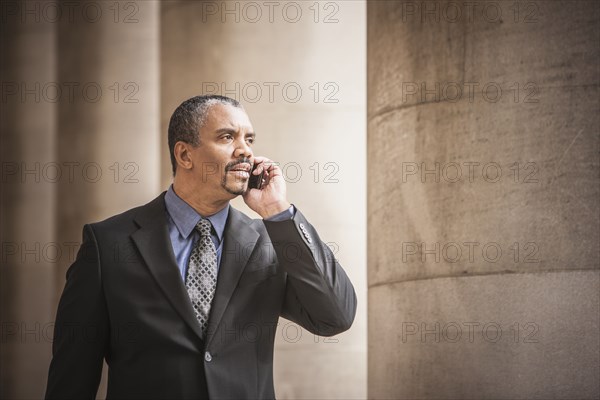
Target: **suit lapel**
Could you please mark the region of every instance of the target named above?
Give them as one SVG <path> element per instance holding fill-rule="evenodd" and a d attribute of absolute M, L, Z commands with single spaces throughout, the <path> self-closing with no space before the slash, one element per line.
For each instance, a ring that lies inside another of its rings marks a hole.
<path fill-rule="evenodd" d="M 247 223 L 251 220 L 239 211 L 231 207 L 229 213 L 228 220 L 224 232 L 223 245 L 215 295 L 212 303 L 209 322 L 207 346 L 209 345 L 216 332 L 218 326 L 221 320 L 236 287 L 241 274 L 255 246 L 260 234 Z"/>
<path fill-rule="evenodd" d="M 202 333 L 194 312 L 174 256 L 168 231 L 164 193 L 147 205 L 141 208 L 135 219 L 141 228 L 132 234 L 132 238 L 152 274 L 164 293 L 175 309 L 197 335 L 201 338 Z"/>

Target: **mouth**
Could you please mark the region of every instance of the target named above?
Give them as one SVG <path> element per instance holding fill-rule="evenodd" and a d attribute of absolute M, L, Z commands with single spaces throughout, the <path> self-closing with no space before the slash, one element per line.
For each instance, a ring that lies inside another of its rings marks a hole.
<path fill-rule="evenodd" d="M 243 179 L 249 179 L 250 175 L 251 168 L 252 168 L 250 164 L 244 163 L 239 163 L 231 168 L 227 173 L 231 173 L 238 178 Z"/>
<path fill-rule="evenodd" d="M 249 179 L 250 175 L 251 174 L 247 171 L 243 170 L 230 170 L 229 173 L 231 173 L 238 178 L 247 179 Z"/>

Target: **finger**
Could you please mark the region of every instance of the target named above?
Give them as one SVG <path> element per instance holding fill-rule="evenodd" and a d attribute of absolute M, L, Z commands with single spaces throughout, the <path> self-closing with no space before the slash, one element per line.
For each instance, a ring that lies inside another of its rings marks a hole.
<path fill-rule="evenodd" d="M 266 162 L 271 161 L 265 157 L 257 156 L 255 157 L 254 158 L 254 166 L 256 167 L 254 171 L 254 175 L 257 175 L 263 172 L 264 168 Z"/>
<path fill-rule="evenodd" d="M 271 175 L 267 170 L 263 175 L 263 188 L 264 188 L 269 185 L 269 184 L 271 180 Z"/>
<path fill-rule="evenodd" d="M 275 166 L 275 164 L 272 160 L 266 159 L 265 161 L 260 164 L 261 170 L 261 172 L 264 171 L 268 173 L 268 172 L 272 172 Z"/>
<path fill-rule="evenodd" d="M 278 164 L 276 163 L 272 163 L 269 167 L 269 171 L 272 177 L 277 176 L 281 176 L 283 175 L 282 170 Z"/>
<path fill-rule="evenodd" d="M 252 159 L 254 159 L 254 163 L 260 163 L 270 160 L 266 157 L 262 156 L 256 156 Z"/>

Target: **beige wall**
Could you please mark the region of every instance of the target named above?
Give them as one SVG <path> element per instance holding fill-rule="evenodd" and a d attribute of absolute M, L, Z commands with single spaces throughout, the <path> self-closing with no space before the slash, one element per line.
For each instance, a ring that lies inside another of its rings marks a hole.
<path fill-rule="evenodd" d="M 368 3 L 368 168 L 369 397 L 378 399 L 447 398 L 479 399 L 486 398 L 598 398 L 600 369 L 599 326 L 599 146 L 598 40 L 600 10 L 596 2 L 476 2 L 469 15 L 463 3 L 413 3 L 374 0 Z M 462 18 L 456 19 L 456 5 L 462 8 Z M 433 14 L 420 13 L 425 5 Z"/>
<path fill-rule="evenodd" d="M 312 10 L 313 2 L 282 2 L 269 13 L 269 7 L 260 6 L 261 18 L 256 9 L 243 6 L 244 2 L 219 2 L 208 5 L 199 2 L 172 1 L 163 3 L 161 47 L 161 131 L 165 136 L 171 113 L 184 99 L 203 93 L 218 93 L 239 99 L 248 111 L 257 135 L 255 153 L 267 156 L 281 163 L 288 181 L 288 197 L 317 228 L 322 238 L 330 244 L 355 285 L 359 301 L 359 308 L 355 323 L 350 331 L 326 341 L 281 319 L 277 335 L 275 358 L 275 388 L 279 398 L 364 398 L 366 394 L 366 295 L 365 261 L 366 255 L 365 143 L 366 121 L 364 116 L 366 88 L 365 3 L 361 1 L 331 3 L 321 2 Z M 163 188 L 171 181 L 171 169 L 167 151 L 163 151 Z M 233 204 L 250 215 L 257 216 L 237 198 Z M 222 14 L 223 10 L 231 10 L 232 14 Z"/>

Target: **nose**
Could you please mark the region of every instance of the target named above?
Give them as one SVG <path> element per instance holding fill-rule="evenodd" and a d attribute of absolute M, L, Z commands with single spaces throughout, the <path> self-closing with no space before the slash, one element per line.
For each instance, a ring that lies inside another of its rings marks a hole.
<path fill-rule="evenodd" d="M 242 137 L 242 139 L 238 141 L 238 144 L 234 152 L 234 158 L 238 159 L 241 158 L 252 158 L 253 154 L 252 150 L 250 146 L 249 147 L 247 143 Z"/>

